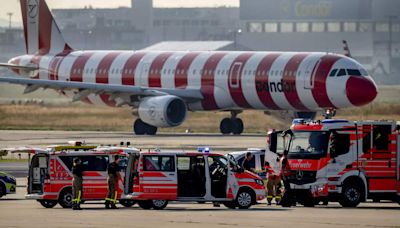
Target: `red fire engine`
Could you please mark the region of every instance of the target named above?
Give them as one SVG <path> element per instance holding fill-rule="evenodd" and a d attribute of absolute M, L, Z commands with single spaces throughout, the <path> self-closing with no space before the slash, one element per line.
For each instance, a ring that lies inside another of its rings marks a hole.
<path fill-rule="evenodd" d="M 268 147 L 276 152 L 278 148 L 286 148 L 288 152 L 288 157 L 290 168 L 288 175 L 291 191 L 296 201 L 306 206 L 313 206 L 321 201 L 336 201 L 345 207 L 355 207 L 361 202 L 371 199 L 375 201 L 384 200 L 392 200 L 400 203 L 400 181 L 399 177 L 400 169 L 400 142 L 399 127 L 395 121 L 359 121 L 335 120 L 331 119 L 319 121 L 309 121 L 301 119 L 295 119 L 286 137 L 280 137 L 281 132 L 270 132 L 269 141 L 274 143 Z"/>

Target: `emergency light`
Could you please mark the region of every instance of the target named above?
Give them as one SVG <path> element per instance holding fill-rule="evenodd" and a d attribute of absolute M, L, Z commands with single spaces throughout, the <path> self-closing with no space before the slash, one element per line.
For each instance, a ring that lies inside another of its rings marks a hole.
<path fill-rule="evenodd" d="M 203 153 L 209 153 L 211 151 L 209 147 L 198 147 L 197 151 Z"/>

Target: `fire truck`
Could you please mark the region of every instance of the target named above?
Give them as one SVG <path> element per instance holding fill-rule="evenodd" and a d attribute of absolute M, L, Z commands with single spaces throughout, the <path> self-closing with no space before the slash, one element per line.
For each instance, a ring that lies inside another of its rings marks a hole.
<path fill-rule="evenodd" d="M 284 132 L 278 131 L 270 131 L 268 135 L 269 151 L 281 153 L 287 149 L 290 168 L 286 174 L 290 183 L 290 198 L 306 206 L 313 206 L 321 202 L 333 201 L 338 202 L 344 207 L 355 207 L 361 202 L 371 199 L 375 201 L 384 200 L 390 200 L 400 203 L 400 181 L 399 177 L 400 169 L 400 144 L 399 125 L 394 121 L 351 121 L 339 119 L 329 119 L 318 121 L 313 121 L 301 119 L 295 119 L 290 129 Z"/>
<path fill-rule="evenodd" d="M 59 204 L 64 208 L 70 208 L 72 205 L 72 169 L 73 159 L 77 157 L 81 159 L 84 170 L 83 177 L 83 186 L 82 201 L 97 200 L 105 200 L 108 191 L 107 174 L 107 165 L 112 162 L 113 156 L 118 154 L 120 158 L 121 175 L 124 176 L 128 155 L 139 150 L 131 147 L 101 146 L 103 147 L 82 145 L 79 142 L 78 145 L 56 146 L 50 146 L 46 148 L 32 148 L 28 147 L 10 148 L 6 150 L 13 152 L 29 152 L 33 154 L 29 168 L 27 191 L 26 198 L 36 200 L 44 207 L 51 208 Z M 132 206 L 135 202 L 131 200 L 120 199 L 123 192 L 123 178 L 118 183 L 117 197 L 122 205 L 128 207 Z"/>
<path fill-rule="evenodd" d="M 137 201 L 138 205 L 144 209 L 164 209 L 170 201 L 217 202 L 221 202 L 227 207 L 232 209 L 237 208 L 246 209 L 265 197 L 265 190 L 262 179 L 258 176 L 254 174 L 244 170 L 237 164 L 233 156 L 206 152 L 190 152 L 158 151 L 151 152 L 130 153 L 125 178 L 124 198 Z"/>

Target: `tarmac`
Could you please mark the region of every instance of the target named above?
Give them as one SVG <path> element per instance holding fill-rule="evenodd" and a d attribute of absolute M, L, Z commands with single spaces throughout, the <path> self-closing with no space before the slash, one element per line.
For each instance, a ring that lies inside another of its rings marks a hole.
<path fill-rule="evenodd" d="M 385 202 L 375 203 L 369 202 L 360 204 L 357 208 L 342 208 L 338 203 L 331 203 L 327 206 L 320 205 L 313 208 L 308 208 L 300 206 L 285 208 L 275 205 L 267 206 L 265 200 L 247 210 L 237 210 L 228 209 L 223 206 L 216 208 L 211 204 L 185 203 L 171 202 L 164 211 L 144 210 L 135 205 L 130 208 L 124 208 L 120 205 L 120 210 L 105 210 L 102 202 L 88 202 L 83 205 L 84 210 L 76 211 L 61 208 L 58 204 L 55 208 L 49 209 L 43 208 L 39 203 L 33 200 L 25 200 L 26 188 L 26 178 L 17 178 L 17 194 L 8 195 L 0 199 L 0 227 L 139 227 L 232 227 L 236 226 L 241 227 L 335 227 L 400 227 L 400 207 L 397 203 Z M 216 151 L 224 152 L 254 147 L 265 148 L 265 135 L 222 136 L 217 134 L 163 134 L 155 136 L 134 136 L 130 133 L 120 132 L 69 132 L 57 131 L 53 132 L 39 131 L 0 131 L 0 147 L 31 146 L 41 146 L 51 144 L 62 144 L 70 140 L 84 140 L 88 143 L 105 144 L 117 144 L 121 141 L 130 141 L 134 147 L 146 149 L 158 147 L 160 148 L 194 150 L 200 145 L 208 145 Z M 26 168 L 26 163 L 8 163 L 0 162 L 0 169 L 22 170 Z"/>

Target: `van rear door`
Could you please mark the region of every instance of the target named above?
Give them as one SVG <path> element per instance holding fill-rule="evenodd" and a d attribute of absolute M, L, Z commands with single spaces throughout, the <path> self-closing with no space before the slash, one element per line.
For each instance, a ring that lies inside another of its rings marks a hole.
<path fill-rule="evenodd" d="M 48 154 L 40 153 L 33 156 L 30 165 L 29 169 L 28 184 L 28 194 L 42 194 L 44 191 L 44 180 L 49 178 L 49 158 Z"/>
<path fill-rule="evenodd" d="M 128 160 L 125 172 L 124 185 L 124 193 L 125 195 L 130 194 L 134 191 L 133 188 L 134 190 L 135 181 L 134 183 L 135 178 L 139 178 L 138 175 L 138 170 L 139 153 L 132 153 L 128 155 Z"/>

